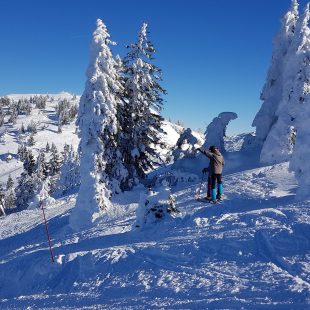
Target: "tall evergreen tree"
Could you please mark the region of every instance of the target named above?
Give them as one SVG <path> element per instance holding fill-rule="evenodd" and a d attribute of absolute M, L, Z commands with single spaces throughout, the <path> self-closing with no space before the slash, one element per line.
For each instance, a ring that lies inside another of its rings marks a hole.
<path fill-rule="evenodd" d="M 301 25 L 298 35 L 300 44 L 299 45 L 296 52 L 296 59 L 295 63 L 296 67 L 296 74 L 291 93 L 288 111 L 294 118 L 294 128 L 296 135 L 292 156 L 289 166 L 290 170 L 294 172 L 298 182 L 297 197 L 299 199 L 310 198 L 309 190 L 310 182 L 310 165 L 307 159 L 310 157 L 310 131 L 309 127 L 310 111 L 310 30 L 308 25 L 310 17 L 309 4 L 307 4 Z"/>
<path fill-rule="evenodd" d="M 78 119 L 80 139 L 79 150 L 81 154 L 81 163 L 80 170 L 82 177 L 81 184 L 76 205 L 71 215 L 70 220 L 71 225 L 75 230 L 90 225 L 92 221 L 93 214 L 110 206 L 110 199 L 112 194 L 120 191 L 120 181 L 126 176 L 126 172 L 122 163 L 121 155 L 117 148 L 119 127 L 116 115 L 118 105 L 121 101 L 118 95 L 122 93 L 122 88 L 119 75 L 116 69 L 117 65 L 109 46 L 115 44 L 109 39 L 110 36 L 104 23 L 98 19 L 91 46 L 90 64 L 87 73 L 87 79 L 84 92 L 81 98 L 80 102 Z"/>
<path fill-rule="evenodd" d="M 252 126 L 256 127 L 256 143 L 260 146 L 262 146 L 268 135 L 272 127 L 278 119 L 277 110 L 282 99 L 284 88 L 284 70 L 294 36 L 296 27 L 296 24 L 299 17 L 297 0 L 292 0 L 291 7 L 282 20 L 282 26 L 280 31 L 273 41 L 273 49 L 272 62 L 268 72 L 267 78 L 261 94 L 261 99 L 263 103 L 253 122 Z"/>
<path fill-rule="evenodd" d="M 8 179 L 6 185 L 6 190 L 9 190 L 13 188 L 14 187 L 14 183 L 12 178 L 11 175 L 12 174 L 9 174 Z"/>
<path fill-rule="evenodd" d="M 303 16 L 298 21 L 295 28 L 295 33 L 286 58 L 286 63 L 284 67 L 283 90 L 282 99 L 276 112 L 277 120 L 270 131 L 262 149 L 261 156 L 261 161 L 265 163 L 272 164 L 285 161 L 290 159 L 293 148 L 292 142 L 294 142 L 296 133 L 295 125 L 296 121 L 296 117 L 302 107 L 301 103 L 304 99 L 303 88 L 307 89 L 305 82 L 309 77 L 307 71 L 307 65 L 305 65 L 306 58 L 303 56 L 307 54 L 309 46 L 307 44 L 309 15 L 307 6 Z"/>
<path fill-rule="evenodd" d="M 34 135 L 32 132 L 29 137 L 28 141 L 27 141 L 29 146 L 34 146 L 35 144 Z"/>
<path fill-rule="evenodd" d="M 63 160 L 55 145 L 51 149 L 51 157 L 48 165 L 49 177 L 49 191 L 52 193 L 56 191 L 57 187 L 57 183 L 59 176 L 59 175 Z"/>
<path fill-rule="evenodd" d="M 5 209 L 12 209 L 16 207 L 16 197 L 14 188 L 10 188 L 12 189 L 6 191 L 4 199 L 4 205 Z"/>
<path fill-rule="evenodd" d="M 70 191 L 71 190 L 75 189 L 80 185 L 81 179 L 79 171 L 79 158 L 77 153 L 73 151 L 72 147 L 71 149 L 65 152 L 64 160 L 61 168 L 59 178 L 57 184 L 57 189 L 60 193 L 61 195 L 66 193 Z"/>
<path fill-rule="evenodd" d="M 14 187 L 14 182 L 10 174 L 9 176 L 6 185 L 6 190 L 4 200 L 4 205 L 5 209 L 10 209 L 15 208 L 16 204 L 16 197 Z"/>
<path fill-rule="evenodd" d="M 32 175 L 35 170 L 35 160 L 33 155 L 31 151 L 27 149 L 23 164 L 24 168 L 28 175 Z"/>
<path fill-rule="evenodd" d="M 36 162 L 36 166 L 35 168 L 36 174 L 37 174 L 39 178 L 44 179 L 49 175 L 49 163 L 46 162 L 45 153 L 41 150 L 38 155 Z"/>
<path fill-rule="evenodd" d="M 45 150 L 47 153 L 50 152 L 50 147 L 48 141 L 46 144 Z"/>
<path fill-rule="evenodd" d="M 16 205 L 18 209 L 26 209 L 28 205 L 29 200 L 33 197 L 34 193 L 34 188 L 35 184 L 34 184 L 32 176 L 29 175 L 26 170 L 24 170 L 19 178 L 18 183 L 16 189 Z"/>
<path fill-rule="evenodd" d="M 54 176 L 59 173 L 62 163 L 62 159 L 60 154 L 59 154 L 58 150 L 55 145 L 55 147 L 52 147 L 51 152 L 51 156 L 49 164 L 49 171 L 51 176 Z"/>
<path fill-rule="evenodd" d="M 125 99 L 120 119 L 122 128 L 121 146 L 125 164 L 129 174 L 127 181 L 126 187 L 131 188 L 140 179 L 145 178 L 146 172 L 153 168 L 157 157 L 156 152 L 156 147 L 159 143 L 159 134 L 164 132 L 161 127 L 162 117 L 159 115 L 162 108 L 163 100 L 162 96 L 167 92 L 160 86 L 161 76 L 161 70 L 152 63 L 153 55 L 155 49 L 152 43 L 148 38 L 147 24 L 143 23 L 142 27 L 139 33 L 137 42 L 129 46 L 130 50 L 124 60 L 125 82 Z"/>

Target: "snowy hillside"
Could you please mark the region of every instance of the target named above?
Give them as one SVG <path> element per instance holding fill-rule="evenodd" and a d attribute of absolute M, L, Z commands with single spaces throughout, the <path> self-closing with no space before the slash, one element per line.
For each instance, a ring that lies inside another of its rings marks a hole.
<path fill-rule="evenodd" d="M 33 108 L 30 115 L 19 115 L 16 120 L 16 124 L 8 123 L 9 116 L 6 116 L 4 126 L 1 127 L 0 150 L 1 157 L 0 164 L 1 173 L 0 176 L 0 183 L 5 184 L 10 173 L 15 181 L 22 171 L 22 162 L 17 160 L 17 154 L 18 146 L 24 143 L 27 144 L 30 133 L 21 134 L 20 130 L 22 125 L 26 128 L 29 124 L 34 123 L 37 128 L 37 132 L 34 137 L 35 143 L 31 149 L 33 150 L 36 156 L 39 150 L 44 150 L 47 142 L 51 145 L 53 142 L 59 150 L 62 151 L 65 144 L 73 145 L 76 149 L 78 145 L 78 139 L 76 133 L 75 135 L 76 127 L 73 120 L 70 125 L 64 125 L 63 127 L 62 134 L 58 133 L 58 118 L 56 115 L 55 108 L 60 100 L 70 100 L 74 103 L 78 103 L 79 98 L 72 100 L 73 94 L 65 93 L 66 92 L 58 94 L 48 94 L 49 98 L 46 104 L 46 109 L 41 109 Z M 17 94 L 7 96 L 12 100 L 17 101 L 21 99 L 28 99 L 35 96 L 41 96 L 37 94 Z M 12 160 L 8 161 L 7 160 L 8 155 L 12 155 Z"/>
<path fill-rule="evenodd" d="M 113 208 L 104 216 L 98 219 L 94 227 L 77 233 L 72 231 L 68 224 L 71 211 L 75 204 L 76 194 L 56 200 L 55 204 L 46 208 L 55 259 L 55 263 L 51 262 L 41 209 L 27 210 L 0 218 L 0 309 L 144 309 L 155 308 L 178 309 L 260 309 L 264 308 L 291 309 L 305 309 L 309 307 L 310 277 L 309 252 L 310 220 L 309 201 L 295 203 L 296 180 L 288 171 L 288 164 L 259 167 L 258 156 L 239 150 L 243 136 L 226 139 L 227 148 L 224 184 L 226 199 L 220 204 L 215 205 L 198 202 L 194 199 L 201 175 L 197 169 L 196 179 L 178 183 L 172 190 L 180 213 L 143 228 L 136 228 L 136 213 L 141 195 L 147 190 L 141 186 L 113 198 Z M 63 127 L 62 133 L 58 133 L 53 106 L 56 102 L 51 102 L 43 113 L 33 110 L 30 116 L 23 118 L 24 124 L 39 116 L 41 124 L 49 127 L 37 133 L 35 148 L 44 147 L 47 141 L 57 143 L 61 147 L 65 142 L 77 145 L 74 123 Z M 6 142 L 1 144 L 1 154 L 16 152 L 18 142 L 16 132 L 22 121 L 18 118 L 16 126 L 7 126 Z M 22 164 L 13 158 L 9 163 L 1 161 L 2 180 L 6 180 L 6 175 L 15 170 L 17 175 Z M 166 122 L 165 127 L 169 134 L 165 141 L 172 146 L 179 137 L 179 132 Z"/>
<path fill-rule="evenodd" d="M 25 134 L 21 134 L 20 130 L 22 125 L 26 128 L 30 124 L 34 123 L 37 128 L 37 132 L 34 137 L 35 143 L 31 148 L 34 153 L 35 158 L 39 151 L 45 149 L 47 142 L 51 146 L 53 142 L 59 151 L 62 151 L 65 144 L 70 145 L 77 149 L 79 141 L 76 131 L 75 119 L 67 125 L 63 125 L 61 134 L 58 131 L 58 122 L 59 118 L 56 114 L 56 108 L 58 103 L 63 100 L 67 100 L 77 105 L 79 101 L 79 96 L 75 96 L 67 92 L 63 92 L 58 94 L 14 94 L 6 96 L 16 102 L 25 99 L 29 100 L 31 97 L 48 96 L 48 100 L 45 109 L 39 109 L 34 107 L 29 115 L 18 115 L 15 125 L 8 122 L 9 116 L 5 116 L 5 123 L 0 129 L 0 184 L 6 184 L 9 175 L 10 173 L 16 185 L 16 180 L 20 175 L 23 169 L 22 162 L 17 157 L 17 151 L 19 146 L 23 144 L 27 144 L 30 134 L 27 130 Z M 163 129 L 167 134 L 163 134 L 161 138 L 164 148 L 157 149 L 160 153 L 163 161 L 165 161 L 166 156 L 170 155 L 181 133 L 184 128 L 164 120 Z M 8 161 L 8 155 L 10 159 Z"/>

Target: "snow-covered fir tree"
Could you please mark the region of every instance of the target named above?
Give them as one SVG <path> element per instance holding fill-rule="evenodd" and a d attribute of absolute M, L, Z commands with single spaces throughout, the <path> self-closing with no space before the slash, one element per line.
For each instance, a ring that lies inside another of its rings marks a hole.
<path fill-rule="evenodd" d="M 20 161 L 24 161 L 26 158 L 27 150 L 27 146 L 26 148 L 25 144 L 22 144 L 18 146 L 17 154 L 18 158 Z"/>
<path fill-rule="evenodd" d="M 45 150 L 47 153 L 50 152 L 50 146 L 48 142 L 46 144 Z"/>
<path fill-rule="evenodd" d="M 5 209 L 12 209 L 16 207 L 16 196 L 14 186 L 14 182 L 10 174 L 9 176 L 6 185 L 6 190 L 4 199 L 5 203 Z"/>
<path fill-rule="evenodd" d="M 20 130 L 21 135 L 22 134 L 25 134 L 26 132 L 24 125 L 24 123 L 22 123 Z"/>
<path fill-rule="evenodd" d="M 263 103 L 253 122 L 252 126 L 256 127 L 256 137 L 255 141 L 257 145 L 262 146 L 268 135 L 272 127 L 276 122 L 278 117 L 276 113 L 279 105 L 282 99 L 284 88 L 284 70 L 287 59 L 289 56 L 289 52 L 293 39 L 296 27 L 296 24 L 299 17 L 297 0 L 292 0 L 291 6 L 289 10 L 282 19 L 282 23 L 281 30 L 275 38 L 273 44 L 272 62 L 268 72 L 267 78 L 261 94 L 261 99 Z"/>
<path fill-rule="evenodd" d="M 295 140 L 296 129 L 295 128 L 296 117 L 302 107 L 301 103 L 304 99 L 304 92 L 307 93 L 307 88 L 304 84 L 309 78 L 305 69 L 305 63 L 304 54 L 308 52 L 309 48 L 307 43 L 309 15 L 308 5 L 305 10 L 304 15 L 300 17 L 296 25 L 294 37 L 287 55 L 284 73 L 282 99 L 276 112 L 277 120 L 271 129 L 263 146 L 261 153 L 261 162 L 268 164 L 272 164 L 282 162 L 290 159 L 293 148 L 292 142 Z"/>
<path fill-rule="evenodd" d="M 59 151 L 58 150 L 54 142 L 52 142 L 52 144 L 50 148 L 50 152 L 54 153 L 55 151 L 55 153 Z"/>
<path fill-rule="evenodd" d="M 107 209 L 110 205 L 110 199 L 113 193 L 120 192 L 120 182 L 128 175 L 122 163 L 122 158 L 117 146 L 118 142 L 119 124 L 116 116 L 118 106 L 121 102 L 120 95 L 123 91 L 119 75 L 116 68 L 117 64 L 109 47 L 114 44 L 110 39 L 110 36 L 105 25 L 99 18 L 97 21 L 97 27 L 93 35 L 90 57 L 90 63 L 87 73 L 87 79 L 84 92 L 80 101 L 78 120 L 80 141 L 79 148 L 81 158 L 80 171 L 82 178 L 76 205 L 70 217 L 70 223 L 73 229 L 77 230 L 91 225 L 94 213 L 98 212 L 101 209 Z"/>
<path fill-rule="evenodd" d="M 62 164 L 62 160 L 61 155 L 58 151 L 57 147 L 54 145 L 56 147 L 52 147 L 51 150 L 51 157 L 49 163 L 49 167 L 50 175 L 53 176 L 54 176 L 59 173 Z"/>
<path fill-rule="evenodd" d="M 16 197 L 14 187 L 14 182 L 10 174 L 9 176 L 6 185 L 6 190 L 4 194 L 4 208 L 7 209 L 12 209 L 16 207 Z"/>
<path fill-rule="evenodd" d="M 310 112 L 310 30 L 308 25 L 310 16 L 308 3 L 305 9 L 302 23 L 299 34 L 298 32 L 300 45 L 297 50 L 296 54 L 297 72 L 294 83 L 294 86 L 291 92 L 289 111 L 294 116 L 294 128 L 296 135 L 291 161 L 289 166 L 290 170 L 294 172 L 298 182 L 297 197 L 299 199 L 309 198 L 310 196 L 309 188 L 310 184 L 310 165 L 308 159 L 310 155 L 310 130 L 309 126 Z"/>
<path fill-rule="evenodd" d="M 9 174 L 8 179 L 6 185 L 6 190 L 9 190 L 13 188 L 14 186 L 14 182 L 11 176 L 11 174 Z"/>
<path fill-rule="evenodd" d="M 57 188 L 57 182 L 59 178 L 59 175 L 63 160 L 63 159 L 61 155 L 58 151 L 57 147 L 56 147 L 54 143 L 53 145 L 52 143 L 50 160 L 48 164 L 49 176 L 49 189 L 51 193 L 55 192 Z"/>
<path fill-rule="evenodd" d="M 41 150 L 40 151 L 37 158 L 36 163 L 35 170 L 37 174 L 39 177 L 44 178 L 48 176 L 49 176 L 50 172 L 50 164 L 46 161 L 45 152 Z"/>
<path fill-rule="evenodd" d="M 12 107 L 10 112 L 10 116 L 8 120 L 8 123 L 16 124 L 17 119 L 18 115 L 18 113 L 15 105 L 13 106 Z"/>
<path fill-rule="evenodd" d="M 64 152 L 64 159 L 60 172 L 59 179 L 57 185 L 57 191 L 58 191 L 60 195 L 66 194 L 66 193 L 75 189 L 77 189 L 80 184 L 81 180 L 79 169 L 79 165 L 80 165 L 78 153 L 74 152 L 72 146 L 70 150 Z"/>
<path fill-rule="evenodd" d="M 163 133 L 161 126 L 162 117 L 159 114 L 162 108 L 163 100 L 162 96 L 167 92 L 160 86 L 161 76 L 161 70 L 152 63 L 153 55 L 155 49 L 151 41 L 148 40 L 147 24 L 144 23 L 139 33 L 138 40 L 136 43 L 129 46 L 130 50 L 124 60 L 125 84 L 125 101 L 121 115 L 121 120 L 122 134 L 120 143 L 124 157 L 124 162 L 129 173 L 125 187 L 130 188 L 146 176 L 146 172 L 153 168 L 156 157 L 156 147 L 159 143 L 159 133 Z"/>
<path fill-rule="evenodd" d="M 44 179 L 40 179 L 38 176 L 37 179 L 39 181 L 36 185 L 35 190 L 33 195 L 28 203 L 28 207 L 29 209 L 33 209 L 41 207 L 41 205 L 45 206 L 47 205 L 51 205 L 55 203 L 55 199 L 50 196 L 50 179 L 48 178 Z"/>
<path fill-rule="evenodd" d="M 2 127 L 4 125 L 5 121 L 5 115 L 2 110 L 2 106 L 0 109 L 0 127 Z"/>
<path fill-rule="evenodd" d="M 48 98 L 47 96 L 42 96 L 43 95 L 39 96 L 36 96 L 32 98 L 31 98 L 30 102 L 35 104 L 36 108 L 41 109 L 45 109 L 46 107 L 46 105 Z"/>
<path fill-rule="evenodd" d="M 35 183 L 36 181 L 34 177 L 33 179 L 33 176 L 28 174 L 27 171 L 24 170 L 18 180 L 18 183 L 16 189 L 16 205 L 19 210 L 25 209 L 28 207 L 28 203 L 33 196 L 34 196 Z"/>
<path fill-rule="evenodd" d="M 66 99 L 64 99 L 59 101 L 57 106 L 56 107 L 56 111 L 58 118 L 58 132 L 61 133 L 62 126 L 66 124 L 68 124 L 75 119 L 76 116 L 78 111 L 77 105 L 74 103 L 72 103 Z"/>
<path fill-rule="evenodd" d="M 24 169 L 28 175 L 32 175 L 35 170 L 35 160 L 31 150 L 27 149 L 26 150 L 26 154 L 25 152 L 23 164 Z"/>
<path fill-rule="evenodd" d="M 34 146 L 35 144 L 34 134 L 32 133 L 31 133 L 27 141 L 28 145 L 30 146 Z"/>
<path fill-rule="evenodd" d="M 62 133 L 62 125 L 61 118 L 59 118 L 58 123 L 58 130 L 57 128 L 58 133 Z"/>
<path fill-rule="evenodd" d="M 54 170 L 55 175 L 49 176 L 50 172 L 49 164 L 45 161 L 45 153 L 42 151 L 40 151 L 36 161 L 35 172 L 32 179 L 36 181 L 36 183 L 34 188 L 34 192 L 33 196 L 29 202 L 29 208 L 35 208 L 39 207 L 41 203 L 50 199 L 51 199 L 50 195 L 53 191 L 55 187 L 56 180 L 58 176 L 57 171 Z"/>
<path fill-rule="evenodd" d="M 28 124 L 27 129 L 27 131 L 31 133 L 36 134 L 37 132 L 37 124 L 33 121 L 32 121 Z"/>

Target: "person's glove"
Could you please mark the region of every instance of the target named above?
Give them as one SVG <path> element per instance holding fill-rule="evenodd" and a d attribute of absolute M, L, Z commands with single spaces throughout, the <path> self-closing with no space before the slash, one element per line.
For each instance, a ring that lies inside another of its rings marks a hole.
<path fill-rule="evenodd" d="M 202 174 L 203 172 L 204 174 L 209 172 L 209 168 L 205 168 L 202 170 Z"/>

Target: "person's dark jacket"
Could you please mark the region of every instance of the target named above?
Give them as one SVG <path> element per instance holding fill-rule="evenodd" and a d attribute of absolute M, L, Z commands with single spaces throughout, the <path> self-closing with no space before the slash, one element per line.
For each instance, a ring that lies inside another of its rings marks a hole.
<path fill-rule="evenodd" d="M 210 163 L 209 167 L 211 175 L 212 174 L 222 174 L 223 167 L 224 165 L 224 158 L 220 152 L 217 149 L 213 152 L 212 152 L 202 149 L 199 150 L 210 159 Z"/>

